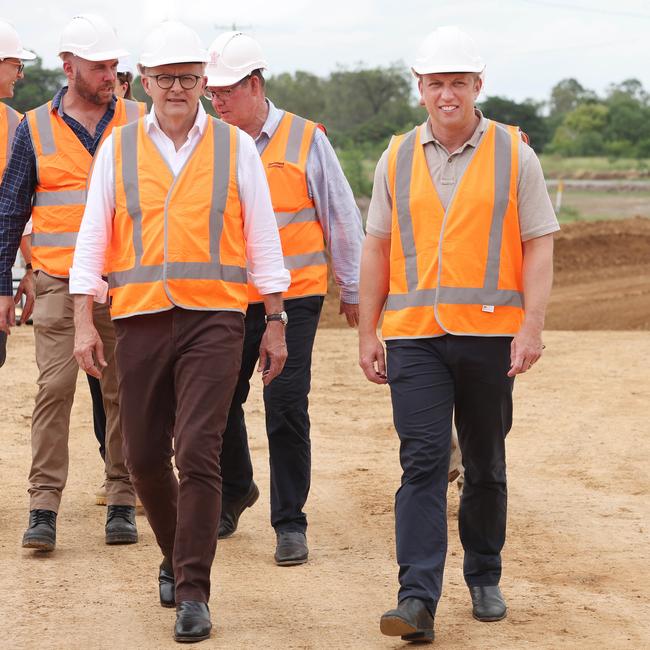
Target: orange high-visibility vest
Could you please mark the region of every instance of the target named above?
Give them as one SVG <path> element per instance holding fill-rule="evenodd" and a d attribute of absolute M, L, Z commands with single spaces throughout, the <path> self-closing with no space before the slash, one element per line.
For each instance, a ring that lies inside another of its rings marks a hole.
<path fill-rule="evenodd" d="M 175 306 L 206 311 L 229 310 L 245 312 L 247 308 L 247 273 L 243 215 L 238 188 L 237 171 L 238 129 L 210 117 L 204 132 L 187 162 L 175 177 L 146 131 L 144 118 L 114 131 L 115 209 L 112 235 L 108 250 L 108 277 L 112 319 L 169 310 Z"/>
<path fill-rule="evenodd" d="M 37 164 L 37 183 L 33 200 L 32 264 L 35 270 L 39 269 L 53 276 L 67 278 L 72 265 L 75 244 L 85 207 L 88 177 L 93 163 L 92 156 L 57 111 L 52 111 L 52 101 L 26 113 Z M 144 114 L 146 106 L 142 103 L 117 98 L 114 115 L 102 135 L 102 142 L 111 132 L 114 127 L 133 121 Z"/>
<path fill-rule="evenodd" d="M 289 289 L 282 294 L 285 299 L 316 295 L 325 295 L 327 291 L 327 262 L 323 230 L 317 217 L 313 200 L 309 195 L 306 172 L 307 160 L 317 124 L 286 111 L 277 128 L 261 156 L 269 185 L 273 207 L 278 225 L 285 266 L 291 273 L 291 283 Z M 251 283 L 249 287 L 249 302 L 259 302 L 263 298 Z"/>
<path fill-rule="evenodd" d="M 392 229 L 390 255 L 390 286 L 385 309 L 382 331 L 384 339 L 433 337 L 446 334 L 489 336 L 511 336 L 517 333 L 523 321 L 522 247 L 517 206 L 518 157 L 520 136 L 516 127 L 503 127 L 490 120 L 446 210 L 442 206 L 429 172 L 421 139 L 421 126 L 391 141 L 388 158 L 388 180 L 392 198 Z"/>
<path fill-rule="evenodd" d="M 10 157 L 13 140 L 16 129 L 21 120 L 23 115 L 0 101 L 0 181 Z"/>

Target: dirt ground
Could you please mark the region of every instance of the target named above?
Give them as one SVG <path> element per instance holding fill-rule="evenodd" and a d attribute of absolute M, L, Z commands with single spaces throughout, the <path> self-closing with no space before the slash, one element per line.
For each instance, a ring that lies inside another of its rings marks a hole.
<path fill-rule="evenodd" d="M 473 621 L 462 576 L 462 555 L 454 516 L 459 501 L 454 485 L 449 490 L 449 550 L 443 597 L 436 621 L 436 646 L 443 648 L 650 648 L 649 561 L 650 490 L 648 421 L 650 398 L 650 331 L 624 331 L 649 328 L 650 224 L 632 222 L 622 228 L 621 222 L 588 233 L 588 244 L 568 226 L 558 240 L 557 286 L 548 319 L 553 326 L 582 331 L 550 331 L 545 334 L 546 354 L 535 370 L 515 382 L 515 422 L 508 439 L 509 475 L 509 523 L 502 586 L 510 607 L 507 620 L 489 625 Z M 394 555 L 393 498 L 400 474 L 388 389 L 366 382 L 356 364 L 356 334 L 348 329 L 321 328 L 315 344 L 311 401 L 314 476 L 308 505 L 311 562 L 301 567 L 278 568 L 273 564 L 274 536 L 268 521 L 268 470 L 259 385 L 254 388 L 247 409 L 254 463 L 262 498 L 243 516 L 236 536 L 220 543 L 213 571 L 213 638 L 201 648 L 321 648 L 386 649 L 406 646 L 379 634 L 378 617 L 396 602 L 397 574 Z M 170 638 L 175 613 L 158 607 L 156 577 L 159 553 L 144 516 L 138 516 L 141 543 L 128 547 L 108 547 L 103 544 L 104 508 L 94 505 L 93 495 L 101 480 L 101 464 L 92 432 L 91 407 L 85 379 L 80 376 L 70 433 L 70 474 L 58 522 L 57 550 L 48 556 L 21 549 L 20 541 L 28 516 L 26 481 L 30 460 L 29 430 L 36 376 L 32 329 L 21 327 L 10 336 L 7 364 L 0 371 L 3 393 L 0 402 L 0 573 L 5 595 L 0 601 L 0 648 L 160 649 L 178 647 Z M 331 324 L 337 301 L 329 299 L 326 320 Z M 585 324 L 579 317 L 589 304 L 593 309 Z M 598 267 L 589 273 L 580 262 Z"/>

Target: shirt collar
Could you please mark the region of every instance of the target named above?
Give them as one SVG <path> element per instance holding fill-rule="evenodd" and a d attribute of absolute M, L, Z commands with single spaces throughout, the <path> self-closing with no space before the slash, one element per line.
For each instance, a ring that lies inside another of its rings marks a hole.
<path fill-rule="evenodd" d="M 207 114 L 201 102 L 199 101 L 196 117 L 193 125 L 188 133 L 188 139 L 196 132 L 202 136 L 205 131 L 207 124 Z M 156 130 L 161 133 L 164 133 L 160 127 L 153 104 L 150 111 L 145 117 L 145 128 L 148 134 L 153 130 Z"/>
<path fill-rule="evenodd" d="M 268 106 L 268 114 L 265 122 L 256 140 L 257 141 L 264 134 L 270 139 L 276 131 L 281 120 L 284 115 L 285 111 L 278 109 L 267 97 L 266 101 Z"/>
<path fill-rule="evenodd" d="M 477 147 L 480 140 L 488 125 L 488 121 L 479 109 L 475 108 L 474 110 L 477 117 L 479 117 L 479 122 L 473 134 L 460 148 L 461 151 L 468 146 Z M 425 128 L 421 130 L 421 144 L 434 143 L 440 146 L 444 146 L 433 135 L 430 119 L 429 117 L 424 124 Z"/>
<path fill-rule="evenodd" d="M 63 109 L 62 102 L 64 96 L 68 90 L 68 86 L 64 86 L 57 92 L 52 101 L 51 111 L 56 111 L 61 118 L 65 114 Z M 115 110 L 116 102 L 116 98 L 114 94 L 108 106 L 108 110 L 113 111 Z"/>

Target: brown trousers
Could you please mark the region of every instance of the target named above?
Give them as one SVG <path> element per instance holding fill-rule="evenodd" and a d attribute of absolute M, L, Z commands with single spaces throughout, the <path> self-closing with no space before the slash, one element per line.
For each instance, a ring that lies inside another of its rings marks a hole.
<path fill-rule="evenodd" d="M 55 278 L 39 270 L 36 274 L 36 301 L 33 316 L 37 365 L 39 369 L 38 387 L 32 419 L 32 463 L 29 477 L 30 509 L 46 509 L 58 512 L 61 496 L 67 480 L 69 459 L 68 446 L 70 418 L 78 374 L 78 365 L 73 355 L 74 343 L 73 298 L 70 294 L 67 279 Z M 124 461 L 121 432 L 119 426 L 119 411 L 114 353 L 115 337 L 107 306 L 95 303 L 93 313 L 95 325 L 103 341 L 105 358 L 108 364 L 101 380 L 102 391 L 107 420 L 105 465 L 107 498 L 108 505 L 135 505 L 135 496 Z"/>
<path fill-rule="evenodd" d="M 115 320 L 122 430 L 124 434 L 126 460 L 136 490 L 163 555 L 172 560 L 176 584 L 176 601 L 193 600 L 208 602 L 210 594 L 210 572 L 216 549 L 222 495 L 220 457 L 223 436 L 230 404 L 240 369 L 244 330 L 244 314 L 231 311 L 193 311 L 175 308 L 163 312 Z M 174 453 L 179 477 L 177 481 L 170 462 Z"/>

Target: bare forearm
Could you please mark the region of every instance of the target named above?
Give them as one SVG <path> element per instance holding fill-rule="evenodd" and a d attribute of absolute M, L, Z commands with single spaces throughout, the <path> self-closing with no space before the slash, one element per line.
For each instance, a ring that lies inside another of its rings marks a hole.
<path fill-rule="evenodd" d="M 360 336 L 370 334 L 375 335 L 377 326 L 389 291 L 389 264 L 390 240 L 381 239 L 367 234 L 362 250 L 360 280 L 359 323 L 359 330 Z"/>
<path fill-rule="evenodd" d="M 31 264 L 32 260 L 31 245 L 31 235 L 26 235 L 21 238 L 20 249 L 22 255 L 24 259 L 27 264 Z"/>
<path fill-rule="evenodd" d="M 262 296 L 263 300 L 264 300 L 265 310 L 267 314 L 278 313 L 283 311 L 283 304 L 282 293 L 278 292 L 278 293 L 267 294 Z"/>
<path fill-rule="evenodd" d="M 553 234 L 524 242 L 523 277 L 525 312 L 524 327 L 541 331 L 544 325 L 545 314 L 553 282 Z"/>
<path fill-rule="evenodd" d="M 93 295 L 78 294 L 74 296 L 74 318 L 75 328 L 78 329 L 81 327 L 93 324 Z"/>

